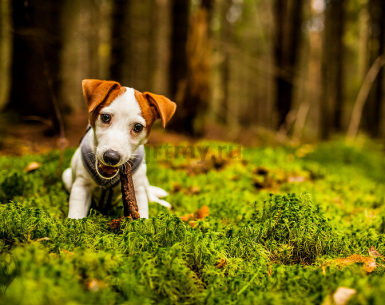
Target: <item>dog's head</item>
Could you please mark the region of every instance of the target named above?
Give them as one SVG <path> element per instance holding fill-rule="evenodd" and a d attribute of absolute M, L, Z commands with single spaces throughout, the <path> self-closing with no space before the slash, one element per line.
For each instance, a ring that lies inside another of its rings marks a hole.
<path fill-rule="evenodd" d="M 161 119 L 163 128 L 164 128 L 173 115 L 176 109 L 176 104 L 163 96 L 147 92 L 142 93 L 134 89 L 122 86 L 118 83 L 113 81 L 104 81 L 91 79 L 87 79 L 82 81 L 83 94 L 88 106 L 90 124 L 94 130 L 96 147 L 96 152 L 97 168 L 100 175 L 105 178 L 113 178 L 117 173 L 119 167 L 130 159 L 135 159 L 134 153 L 136 149 L 147 141 L 152 125 L 156 119 Z"/>

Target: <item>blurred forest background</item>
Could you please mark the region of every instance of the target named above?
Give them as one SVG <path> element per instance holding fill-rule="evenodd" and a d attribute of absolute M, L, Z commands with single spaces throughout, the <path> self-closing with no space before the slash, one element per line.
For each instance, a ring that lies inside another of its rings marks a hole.
<path fill-rule="evenodd" d="M 59 1 L 37 0 L 0 0 L 0 108 L 6 120 L 14 122 L 36 122 L 50 126 L 57 133 L 65 130 L 77 123 L 72 119 L 79 115 L 86 118 L 86 105 L 82 97 L 81 80 L 87 78 L 116 80 L 123 85 L 164 95 L 177 102 L 178 110 L 170 124 L 169 129 L 188 135 L 202 136 L 213 130 L 250 135 L 268 131 L 294 139 L 327 139 L 334 135 L 349 135 L 354 138 L 359 130 L 377 138 L 385 136 L 384 68 L 385 26 L 385 0 L 146 0 L 65 0 Z"/>

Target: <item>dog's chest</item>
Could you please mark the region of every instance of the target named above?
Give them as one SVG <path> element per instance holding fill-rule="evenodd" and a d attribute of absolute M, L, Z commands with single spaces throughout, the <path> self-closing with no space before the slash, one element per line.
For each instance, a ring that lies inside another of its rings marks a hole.
<path fill-rule="evenodd" d="M 105 189 L 101 187 L 96 187 L 92 192 L 92 206 L 93 208 L 98 210 L 104 214 L 108 214 L 108 212 L 111 208 L 113 206 L 117 204 L 117 203 L 121 201 L 122 194 L 121 193 L 121 187 L 120 182 L 118 185 L 110 189 Z"/>

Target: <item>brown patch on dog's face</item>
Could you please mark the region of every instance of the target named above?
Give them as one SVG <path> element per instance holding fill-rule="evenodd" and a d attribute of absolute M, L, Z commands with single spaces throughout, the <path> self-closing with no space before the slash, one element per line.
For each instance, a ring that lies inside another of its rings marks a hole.
<path fill-rule="evenodd" d="M 84 79 L 82 83 L 83 94 L 87 104 L 89 113 L 89 120 L 90 124 L 94 129 L 95 125 L 95 121 L 97 118 L 101 109 L 111 104 L 117 97 L 126 92 L 126 88 L 121 86 L 118 82 L 112 81 L 105 81 L 93 79 Z"/>
<path fill-rule="evenodd" d="M 164 128 L 175 112 L 176 110 L 176 104 L 167 98 L 161 95 L 157 95 L 149 92 L 142 93 L 136 90 L 135 91 L 135 97 L 142 111 L 142 115 L 146 122 L 149 132 L 152 125 L 155 120 L 160 118 L 162 121 L 162 127 Z"/>
<path fill-rule="evenodd" d="M 143 95 L 142 93 L 137 90 L 134 89 L 134 94 L 137 101 L 141 109 L 143 118 L 144 118 L 146 122 L 146 126 L 151 129 L 151 126 L 156 119 L 157 118 L 157 114 L 153 107 L 151 107 L 147 100 Z"/>

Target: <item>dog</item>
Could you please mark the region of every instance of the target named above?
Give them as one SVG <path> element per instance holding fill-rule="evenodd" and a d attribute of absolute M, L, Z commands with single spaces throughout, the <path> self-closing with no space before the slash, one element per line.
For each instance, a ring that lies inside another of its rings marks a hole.
<path fill-rule="evenodd" d="M 70 193 L 68 218 L 79 219 L 86 217 L 90 209 L 92 200 L 99 203 L 102 211 L 107 212 L 112 203 L 119 201 L 121 194 L 119 168 L 131 160 L 132 166 L 133 180 L 140 218 L 148 218 L 148 202 L 156 202 L 170 209 L 171 204 L 159 198 L 169 195 L 166 191 L 154 186 L 150 186 L 146 173 L 146 165 L 144 161 L 144 145 L 147 141 L 154 121 L 160 118 L 163 129 L 176 111 L 176 104 L 164 96 L 146 92 L 142 93 L 132 88 L 121 86 L 118 82 L 87 79 L 82 81 L 83 94 L 88 107 L 89 117 L 89 127 L 81 142 L 80 146 L 75 152 L 72 158 L 71 167 L 64 171 L 62 177 L 65 187 Z"/>

